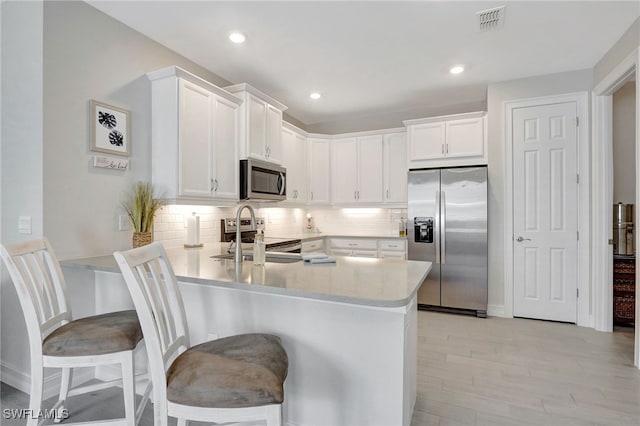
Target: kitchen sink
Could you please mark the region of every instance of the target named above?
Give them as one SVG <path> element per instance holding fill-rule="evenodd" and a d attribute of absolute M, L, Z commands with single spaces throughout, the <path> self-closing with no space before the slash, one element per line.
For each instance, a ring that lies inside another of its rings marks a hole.
<path fill-rule="evenodd" d="M 275 253 L 267 253 L 265 260 L 268 263 L 293 263 L 298 262 L 302 260 L 300 254 L 290 253 Z M 235 258 L 234 254 L 225 254 L 219 255 L 211 256 L 212 259 L 219 260 L 232 260 Z M 252 260 L 253 258 L 250 253 L 242 256 L 246 260 Z"/>

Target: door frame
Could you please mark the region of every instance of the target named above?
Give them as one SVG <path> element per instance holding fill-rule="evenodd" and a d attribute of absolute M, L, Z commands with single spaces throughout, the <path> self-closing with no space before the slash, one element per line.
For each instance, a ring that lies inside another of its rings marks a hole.
<path fill-rule="evenodd" d="M 505 317 L 513 317 L 514 269 L 513 213 L 514 209 L 513 184 L 513 128 L 512 117 L 514 109 L 570 102 L 576 102 L 579 124 L 577 131 L 577 169 L 579 177 L 578 195 L 578 228 L 579 236 L 577 252 L 577 280 L 579 294 L 584 296 L 578 298 L 576 309 L 577 314 L 576 325 L 591 326 L 590 295 L 589 263 L 590 259 L 590 181 L 589 148 L 588 92 L 578 92 L 565 94 L 522 99 L 504 102 L 505 144 L 504 148 L 505 178 L 504 223 L 504 256 L 505 260 L 504 277 L 504 311 Z"/>
<path fill-rule="evenodd" d="M 593 221 L 592 226 L 593 237 L 592 246 L 593 260 L 592 269 L 594 302 L 593 306 L 594 326 L 595 330 L 611 332 L 613 328 L 613 284 L 611 246 L 608 241 L 612 233 L 612 212 L 607 200 L 612 200 L 613 182 L 612 135 L 612 95 L 621 86 L 635 76 L 636 84 L 636 168 L 636 204 L 640 198 L 640 48 L 636 48 L 611 71 L 601 81 L 593 90 L 593 140 L 592 151 L 594 176 L 592 194 Z M 636 305 L 634 359 L 634 364 L 640 369 L 640 290 L 640 286 L 636 284 Z M 640 213 L 636 205 L 635 223 L 640 223 Z M 636 266 L 636 283 L 640 282 L 640 272 Z M 638 243 L 636 240 L 636 253 L 640 255 Z"/>

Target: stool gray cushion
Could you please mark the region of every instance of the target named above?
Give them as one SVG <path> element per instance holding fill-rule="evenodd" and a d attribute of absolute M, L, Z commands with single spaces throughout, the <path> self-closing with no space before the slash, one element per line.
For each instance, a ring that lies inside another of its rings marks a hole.
<path fill-rule="evenodd" d="M 283 384 L 287 375 L 288 359 L 279 337 L 265 334 L 245 334 L 215 340 L 192 347 L 177 357 L 167 372 L 167 397 L 169 401 L 180 404 L 199 407 L 234 408 L 282 403 L 284 397 Z"/>
<path fill-rule="evenodd" d="M 43 342 L 43 354 L 53 356 L 72 356 L 97 355 L 134 349 L 142 339 L 142 332 L 135 309 L 98 315 L 79 319 L 62 326 L 47 336 Z"/>

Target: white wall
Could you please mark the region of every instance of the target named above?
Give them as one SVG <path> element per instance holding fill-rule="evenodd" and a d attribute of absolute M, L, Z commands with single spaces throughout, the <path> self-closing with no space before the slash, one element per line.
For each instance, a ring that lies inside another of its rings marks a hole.
<path fill-rule="evenodd" d="M 492 84 L 488 88 L 488 123 L 489 151 L 488 178 L 489 186 L 488 190 L 489 204 L 489 285 L 488 304 L 499 307 L 504 305 L 504 211 L 505 155 L 504 146 L 505 140 L 504 105 L 505 101 L 578 92 L 590 91 L 592 84 L 592 69 L 583 70 L 528 78 Z M 585 129 L 590 128 L 585 124 Z"/>
<path fill-rule="evenodd" d="M 420 118 L 469 112 L 482 111 L 486 111 L 486 99 L 481 99 L 464 103 L 434 106 L 422 108 L 384 113 L 363 115 L 362 117 L 349 117 L 348 119 L 330 122 L 314 123 L 301 128 L 311 133 L 315 133 L 331 135 L 337 134 L 371 130 L 377 130 L 404 127 L 403 120 L 416 119 Z"/>
<path fill-rule="evenodd" d="M 636 82 L 628 82 L 613 94 L 613 137 L 614 193 L 613 203 L 618 203 L 618 202 L 635 204 L 635 192 L 636 188 L 635 175 L 635 141 L 636 137 L 635 133 L 636 121 Z"/>
<path fill-rule="evenodd" d="M 145 73 L 176 64 L 218 85 L 228 85 L 226 81 L 88 5 L 81 2 L 54 2 L 44 4 L 44 211 L 44 230 L 61 259 L 110 254 L 113 250 L 131 248 L 131 231 L 117 231 L 117 217 L 121 212 L 120 203 L 133 181 L 150 179 L 151 137 L 151 90 Z M 132 135 L 130 170 L 125 172 L 93 168 L 90 163 L 93 154 L 89 148 L 89 103 L 92 98 L 130 110 Z"/>
<path fill-rule="evenodd" d="M 43 108 L 43 5 L 41 1 L 26 2 L 2 2 L 1 30 L 2 80 L 2 102 L 1 189 L 1 229 L 2 241 L 19 241 L 43 236 L 43 128 L 42 124 Z M 29 353 L 25 337 L 26 333 L 22 312 L 12 283 L 6 273 L 1 276 L 1 310 L 0 314 L 2 343 L 1 348 L 3 378 L 12 374 L 20 381 L 29 370 L 29 358 L 24 355 Z M 32 224 L 32 235 L 17 234 L 18 219 L 20 215 L 31 216 Z"/>
<path fill-rule="evenodd" d="M 634 50 L 640 45 L 640 17 L 627 29 L 623 35 L 606 53 L 598 62 L 594 67 L 594 87 Z"/>

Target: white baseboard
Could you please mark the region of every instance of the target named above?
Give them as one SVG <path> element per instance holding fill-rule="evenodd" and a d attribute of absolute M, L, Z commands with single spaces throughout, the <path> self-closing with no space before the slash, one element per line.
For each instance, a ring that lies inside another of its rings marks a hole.
<path fill-rule="evenodd" d="M 506 317 L 505 312 L 504 305 L 487 305 L 487 314 L 488 316 L 499 317 Z"/>
<path fill-rule="evenodd" d="M 30 394 L 30 375 L 20 370 L 9 363 L 2 361 L 0 364 L 0 380 L 5 383 L 27 394 Z M 45 376 L 43 389 L 44 399 L 48 399 L 58 395 L 60 388 L 60 379 L 61 373 L 59 369 L 55 369 L 51 374 Z M 81 368 L 73 370 L 72 381 L 72 386 L 76 386 L 94 378 L 94 371 L 90 368 Z M 48 369 L 45 369 L 45 375 L 46 373 Z"/>

